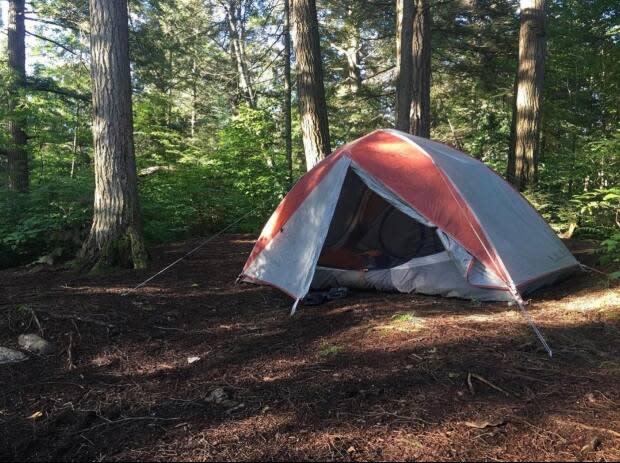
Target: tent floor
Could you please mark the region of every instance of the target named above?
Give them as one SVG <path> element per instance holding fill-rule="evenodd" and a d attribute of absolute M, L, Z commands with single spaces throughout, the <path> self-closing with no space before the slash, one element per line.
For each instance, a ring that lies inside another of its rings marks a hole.
<path fill-rule="evenodd" d="M 120 293 L 147 277 L 147 272 L 121 272 L 110 276 L 86 277 L 55 268 L 0 270 L 0 346 L 15 348 L 18 334 L 38 331 L 35 314 L 46 338 L 59 348 L 54 355 L 0 368 L 0 460 L 404 460 L 619 460 L 620 450 L 618 405 L 620 401 L 620 290 L 606 287 L 597 275 L 578 274 L 567 281 L 534 295 L 531 313 L 557 354 L 550 361 L 518 312 L 504 303 L 483 303 L 405 294 L 362 292 L 315 307 L 300 307 L 297 317 L 288 318 L 291 301 L 275 289 L 233 283 L 252 247 L 252 236 L 231 234 L 214 242 L 135 293 L 123 298 Z M 195 245 L 189 241 L 153 250 L 153 269 L 159 269 Z M 569 242 L 572 251 L 592 247 L 591 243 Z M 595 436 L 601 442 L 595 450 L 583 449 Z M 577 254 L 585 264 L 594 265 L 596 259 Z"/>

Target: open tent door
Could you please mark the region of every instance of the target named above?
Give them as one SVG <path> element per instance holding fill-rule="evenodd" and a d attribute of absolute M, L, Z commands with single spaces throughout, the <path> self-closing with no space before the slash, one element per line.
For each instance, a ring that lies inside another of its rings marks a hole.
<path fill-rule="evenodd" d="M 451 297 L 475 298 L 481 300 L 510 300 L 510 294 L 503 290 L 495 291 L 473 285 L 467 280 L 467 269 L 474 260 L 471 256 L 430 222 L 362 169 L 352 163 L 346 175 L 327 235 L 321 250 L 311 287 L 315 289 L 322 289 L 338 286 L 410 293 L 414 292 Z M 459 251 L 458 260 L 454 253 L 455 249 Z"/>
<path fill-rule="evenodd" d="M 367 186 L 354 169 L 349 169 L 320 255 L 318 265 L 337 269 L 360 270 L 372 270 L 396 267 L 415 258 L 424 257 L 444 251 L 444 247 L 436 233 L 436 228 L 425 224 L 408 214 L 395 207 L 380 195 Z"/>

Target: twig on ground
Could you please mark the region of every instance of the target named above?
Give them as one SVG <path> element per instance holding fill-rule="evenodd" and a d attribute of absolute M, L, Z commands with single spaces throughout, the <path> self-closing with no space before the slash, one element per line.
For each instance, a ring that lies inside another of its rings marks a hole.
<path fill-rule="evenodd" d="M 73 360 L 72 350 L 73 344 L 73 337 L 72 332 L 69 332 L 69 340 L 67 348 L 67 367 L 70 371 L 74 369 L 75 367 Z"/>
<path fill-rule="evenodd" d="M 554 421 L 561 424 L 578 427 L 592 431 L 602 432 L 610 434 L 616 437 L 616 438 L 620 438 L 620 432 L 615 431 L 607 428 L 599 427 L 592 426 L 577 422 L 563 419 L 559 418 L 554 418 Z"/>
<path fill-rule="evenodd" d="M 31 314 L 32 318 L 37 326 L 41 337 L 45 336 L 44 335 L 44 331 L 42 326 L 37 316 L 35 310 L 28 306 L 26 306 Z"/>
<path fill-rule="evenodd" d="M 180 417 L 170 418 L 148 417 L 129 417 L 116 420 L 112 421 L 102 416 L 99 417 L 107 421 L 104 422 L 86 429 L 81 430 L 74 433 L 75 435 L 80 434 L 87 432 L 106 426 L 125 423 L 125 422 L 138 421 L 176 421 L 181 419 Z"/>
<path fill-rule="evenodd" d="M 503 389 L 489 381 L 479 375 L 473 373 L 469 373 L 468 377 L 468 381 L 470 381 L 469 376 L 473 377 L 487 385 L 492 388 L 502 393 L 506 396 L 515 396 L 515 394 L 507 391 Z"/>
<path fill-rule="evenodd" d="M 472 374 L 470 373 L 468 373 L 467 380 L 468 387 L 471 394 L 473 396 L 475 395 L 475 391 L 471 378 L 472 378 Z"/>
<path fill-rule="evenodd" d="M 89 317 L 82 316 L 74 314 L 61 314 L 55 313 L 48 311 L 44 311 L 45 315 L 51 318 L 63 320 L 76 320 L 81 322 L 94 324 L 108 328 L 114 328 L 115 326 L 114 324 L 106 322 Z"/>
<path fill-rule="evenodd" d="M 512 378 L 518 378 L 533 382 L 536 382 L 544 384 L 548 384 L 548 381 L 543 380 L 538 378 L 534 378 L 534 377 L 518 373 L 508 372 L 502 372 L 502 375 L 505 376 Z"/>

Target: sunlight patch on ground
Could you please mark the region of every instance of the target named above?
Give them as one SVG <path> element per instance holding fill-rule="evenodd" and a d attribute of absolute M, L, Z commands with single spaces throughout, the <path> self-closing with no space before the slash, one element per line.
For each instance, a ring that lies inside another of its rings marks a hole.
<path fill-rule="evenodd" d="M 522 316 L 518 311 L 514 310 L 502 312 L 493 312 L 481 314 L 475 314 L 464 316 L 459 319 L 462 321 L 468 321 L 485 323 L 486 322 L 496 322 L 507 319 L 514 319 L 518 318 Z"/>
<path fill-rule="evenodd" d="M 159 363 L 151 366 L 147 365 L 141 368 L 137 368 L 135 371 L 136 374 L 152 374 L 164 371 L 174 370 L 180 366 L 172 363 Z"/>
<path fill-rule="evenodd" d="M 264 371 L 268 373 L 260 377 L 261 380 L 265 382 L 271 382 L 289 377 L 293 374 L 297 372 L 308 364 L 308 361 L 304 359 L 293 359 L 287 358 L 283 359 L 274 360 L 269 364 L 270 368 Z M 256 371 L 260 370 L 262 365 L 253 365 L 251 370 Z"/>
<path fill-rule="evenodd" d="M 236 239 L 234 240 L 229 240 L 230 243 L 237 244 L 253 244 L 257 241 L 254 239 Z"/>
<path fill-rule="evenodd" d="M 591 292 L 571 299 L 571 300 L 561 304 L 562 308 L 566 310 L 585 311 L 609 309 L 620 309 L 620 290 L 616 288 L 612 289 L 609 289 Z"/>
<path fill-rule="evenodd" d="M 375 327 L 374 329 L 380 331 L 388 331 L 412 332 L 420 330 L 425 327 L 425 321 L 417 316 L 415 312 L 408 312 L 404 313 L 401 313 L 394 315 L 389 323 Z"/>

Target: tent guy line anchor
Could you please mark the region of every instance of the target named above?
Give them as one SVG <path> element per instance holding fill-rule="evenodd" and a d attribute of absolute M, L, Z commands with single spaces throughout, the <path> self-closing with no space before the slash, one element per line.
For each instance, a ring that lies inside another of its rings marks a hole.
<path fill-rule="evenodd" d="M 593 272 L 601 275 L 605 277 L 610 278 L 609 274 L 587 265 L 580 263 L 579 265 L 582 270 L 586 272 Z"/>
<path fill-rule="evenodd" d="M 514 298 L 516 303 L 521 311 L 526 320 L 528 324 L 540 341 L 551 359 L 553 356 L 553 352 L 542 334 L 527 310 L 525 306 L 525 303 L 515 288 L 511 288 L 511 292 Z"/>
<path fill-rule="evenodd" d="M 297 308 L 298 305 L 300 301 L 300 298 L 297 298 L 292 306 L 290 314 L 291 318 L 292 317 L 295 315 Z"/>
<path fill-rule="evenodd" d="M 133 292 L 142 287 L 183 260 L 199 250 L 214 239 L 222 234 L 247 217 L 256 212 L 256 210 L 252 209 L 229 224 L 215 234 L 206 239 L 197 246 L 161 270 L 145 280 L 134 287 L 122 293 L 121 296 L 126 296 L 130 293 Z"/>

